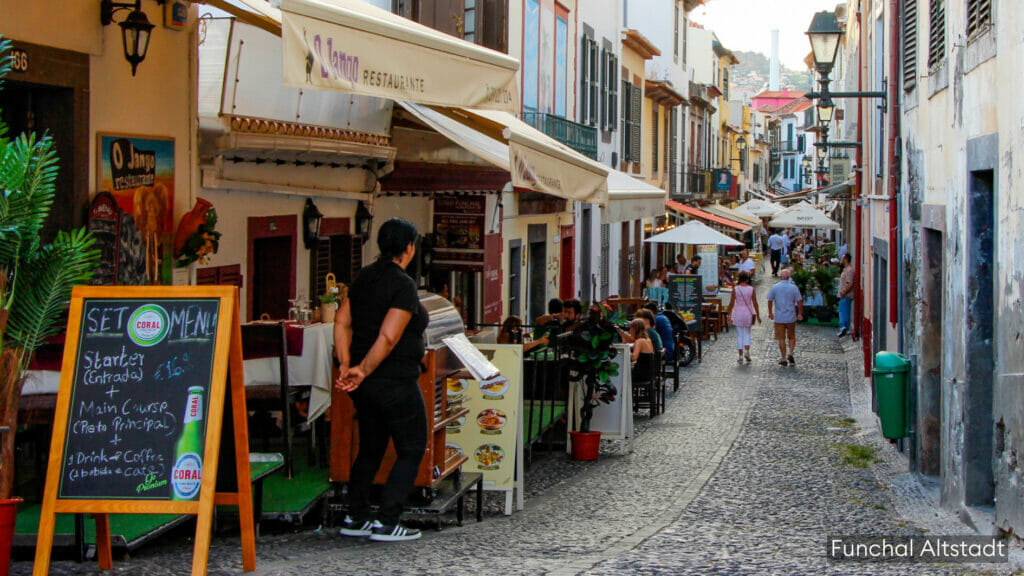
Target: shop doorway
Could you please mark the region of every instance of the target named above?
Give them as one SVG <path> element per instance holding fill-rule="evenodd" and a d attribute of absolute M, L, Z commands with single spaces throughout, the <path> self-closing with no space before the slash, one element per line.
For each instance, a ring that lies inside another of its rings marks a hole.
<path fill-rule="evenodd" d="M 37 140 L 47 136 L 52 140 L 57 159 L 58 170 L 56 176 L 54 201 L 49 217 L 45 223 L 41 235 L 44 241 L 51 241 L 59 230 L 71 230 L 80 220 L 75 218 L 76 213 L 81 211 L 81 205 L 76 201 L 74 185 L 75 170 L 74 121 L 74 92 L 72 88 L 11 81 L 7 81 L 0 93 L 0 109 L 4 123 L 8 125 L 8 137 L 15 137 L 25 133 L 34 133 Z"/>
<path fill-rule="evenodd" d="M 921 336 L 920 380 L 918 386 L 917 415 L 919 472 L 926 475 L 935 476 L 940 475 L 941 459 L 942 402 L 941 398 L 942 380 L 942 353 L 944 345 L 943 300 L 944 267 L 943 238 L 942 231 L 924 228 L 923 321 Z"/>
<path fill-rule="evenodd" d="M 546 313 L 546 240 L 547 236 L 546 224 L 530 224 L 528 228 L 528 274 L 527 281 L 528 293 L 527 297 L 529 318 L 524 319 L 524 323 L 531 324 L 539 317 Z"/>
<path fill-rule="evenodd" d="M 592 224 L 593 210 L 589 204 L 582 207 L 581 226 L 580 259 L 580 280 L 581 284 L 579 288 L 581 300 L 586 303 L 592 302 L 594 298 L 594 279 L 592 275 L 592 245 L 593 222 Z"/>
<path fill-rule="evenodd" d="M 273 319 L 287 319 L 290 306 L 289 300 L 296 297 L 296 272 L 295 257 L 297 245 L 297 219 L 295 215 L 267 217 L 252 217 L 248 219 L 248 302 L 249 320 L 257 319 L 266 314 Z"/>
<path fill-rule="evenodd" d="M 515 240 L 509 242 L 509 264 L 508 268 L 509 286 L 509 314 L 521 318 L 522 309 L 521 302 L 521 294 L 522 282 L 521 278 L 522 262 L 522 244 L 520 240 Z"/>
<path fill-rule="evenodd" d="M 619 279 L 618 294 L 620 297 L 627 298 L 631 296 L 630 283 L 630 263 L 631 259 L 630 232 L 630 226 L 628 222 L 624 222 L 621 224 L 619 260 Z"/>
<path fill-rule="evenodd" d="M 995 359 L 995 266 L 994 241 L 996 226 L 994 206 L 995 187 L 994 170 L 971 170 L 968 180 L 967 248 L 965 261 L 967 266 L 967 330 L 966 369 L 967 383 L 964 401 L 964 436 L 963 440 L 965 504 L 988 506 L 993 505 L 994 483 L 992 462 L 994 429 L 993 416 L 993 402 Z"/>
<path fill-rule="evenodd" d="M 560 242 L 560 267 L 559 290 L 559 298 L 563 300 L 569 300 L 575 298 L 575 288 L 574 284 L 575 274 L 575 249 L 574 226 L 570 225 L 561 227 Z"/>
<path fill-rule="evenodd" d="M 874 314 L 874 352 L 882 351 L 887 349 L 887 312 L 888 285 L 887 276 L 888 270 L 887 259 L 879 254 L 877 247 L 874 257 L 874 292 L 873 296 Z"/>

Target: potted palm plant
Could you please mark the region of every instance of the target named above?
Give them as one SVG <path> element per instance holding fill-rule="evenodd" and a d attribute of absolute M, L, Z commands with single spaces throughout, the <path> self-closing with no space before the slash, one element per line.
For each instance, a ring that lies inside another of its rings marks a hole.
<path fill-rule="evenodd" d="M 571 376 L 581 389 L 580 423 L 579 430 L 570 432 L 573 457 L 580 460 L 592 460 L 597 458 L 601 432 L 591 432 L 590 427 L 594 409 L 601 403 L 610 404 L 615 398 L 617 390 L 611 378 L 618 375 L 618 365 L 614 360 L 618 352 L 613 346 L 616 331 L 614 324 L 602 317 L 599 307 L 591 307 L 585 320 L 577 325 L 567 338 Z"/>
<path fill-rule="evenodd" d="M 53 142 L 48 136 L 38 138 L 32 133 L 8 138 L 6 125 L 0 122 L 0 424 L 9 428 L 3 438 L 0 465 L 0 528 L 10 529 L 10 534 L 0 532 L 0 547 L 12 538 L 16 500 L 11 500 L 14 472 L 14 450 L 18 408 L 25 373 L 33 354 L 46 338 L 63 331 L 60 321 L 65 312 L 72 286 L 87 282 L 100 255 L 92 249 L 93 239 L 84 229 L 58 232 L 52 242 L 44 243 L 40 237 L 54 201 L 58 164 Z M 9 43 L 0 37 L 0 83 L 10 70 Z M 7 567 L 8 560 L 0 557 L 0 566 Z"/>

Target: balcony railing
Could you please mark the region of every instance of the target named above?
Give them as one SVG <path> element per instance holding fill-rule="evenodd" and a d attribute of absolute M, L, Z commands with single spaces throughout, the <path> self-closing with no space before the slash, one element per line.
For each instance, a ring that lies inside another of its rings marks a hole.
<path fill-rule="evenodd" d="M 695 166 L 690 166 L 684 175 L 687 185 L 687 196 L 697 199 L 708 198 L 711 192 L 712 172 L 709 170 L 705 170 Z"/>
<path fill-rule="evenodd" d="M 778 144 L 778 149 L 783 153 L 792 153 L 800 151 L 798 146 L 798 142 L 794 140 L 795 141 L 783 141 Z"/>
<path fill-rule="evenodd" d="M 523 111 L 523 121 L 580 153 L 592 159 L 597 160 L 597 128 L 584 125 L 555 115 L 533 111 Z"/>

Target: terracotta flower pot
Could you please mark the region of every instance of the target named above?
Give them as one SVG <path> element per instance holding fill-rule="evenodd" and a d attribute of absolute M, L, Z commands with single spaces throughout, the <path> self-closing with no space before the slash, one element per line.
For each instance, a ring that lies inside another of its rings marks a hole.
<path fill-rule="evenodd" d="M 197 198 L 196 203 L 190 212 L 184 215 L 179 223 L 174 240 L 174 252 L 176 256 L 180 255 L 185 243 L 191 235 L 198 231 L 200 227 L 206 223 L 206 214 L 213 205 L 208 201 L 202 198 Z"/>
<path fill-rule="evenodd" d="M 597 460 L 599 455 L 601 432 L 586 432 L 570 431 L 572 455 L 574 460 Z"/>
<path fill-rule="evenodd" d="M 22 498 L 14 498 L 10 499 L 0 500 L 0 576 L 7 576 L 9 571 L 10 559 L 17 514 L 17 505 L 22 502 Z"/>

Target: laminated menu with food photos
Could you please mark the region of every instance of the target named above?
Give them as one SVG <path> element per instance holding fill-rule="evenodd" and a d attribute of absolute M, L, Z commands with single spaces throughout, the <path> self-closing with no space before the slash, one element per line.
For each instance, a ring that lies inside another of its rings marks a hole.
<path fill-rule="evenodd" d="M 462 452 L 468 456 L 468 461 L 462 466 L 465 471 L 482 472 L 484 476 L 484 488 L 488 490 L 512 490 L 515 484 L 515 475 L 519 429 L 521 425 L 522 365 L 522 347 L 517 345 L 479 344 L 481 354 L 500 371 L 500 375 L 489 379 L 449 378 L 445 384 L 449 410 L 457 410 L 462 407 L 469 408 L 469 413 L 448 425 L 446 436 L 449 450 Z"/>

